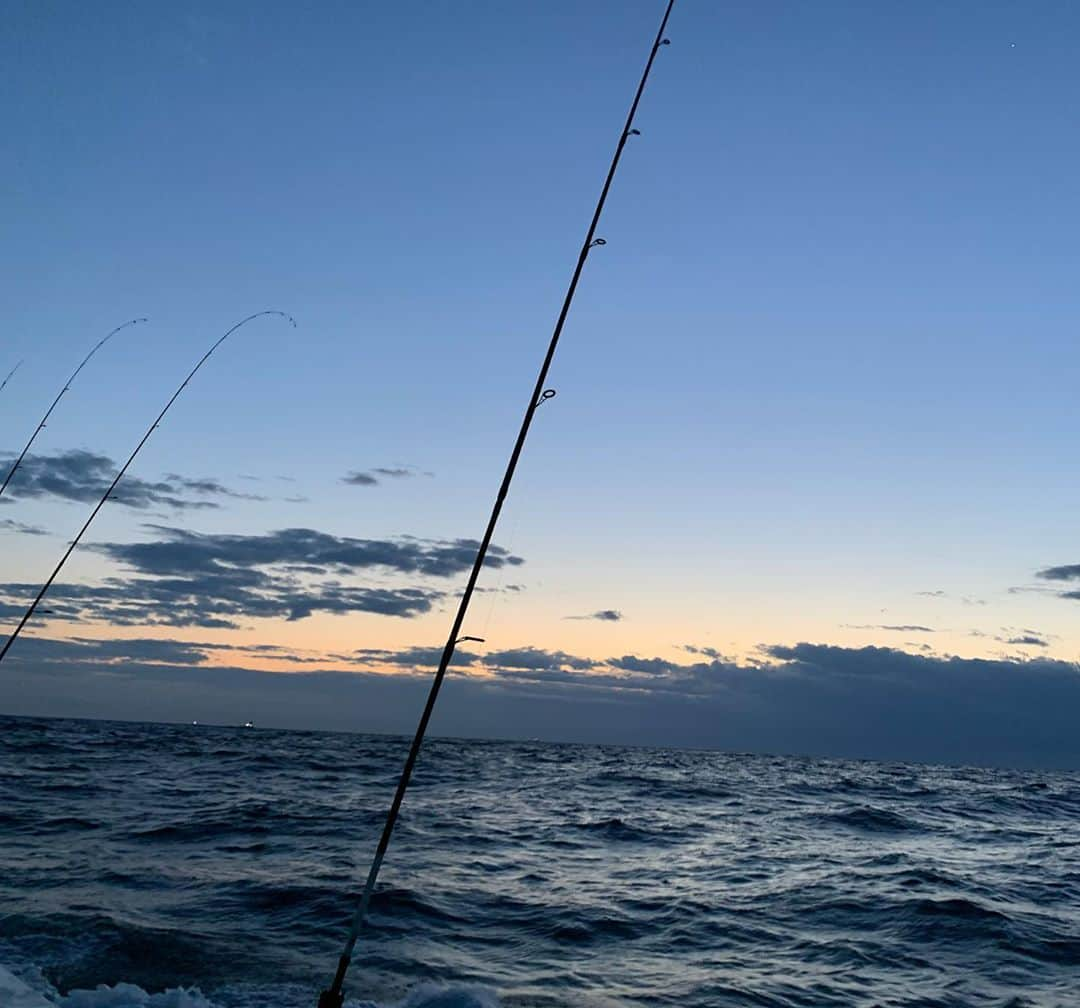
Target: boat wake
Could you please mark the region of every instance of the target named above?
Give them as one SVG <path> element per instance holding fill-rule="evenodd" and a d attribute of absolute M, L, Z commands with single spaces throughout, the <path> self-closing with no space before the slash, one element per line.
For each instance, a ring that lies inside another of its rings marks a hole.
<path fill-rule="evenodd" d="M 5 1008 L 264 1008 L 272 1003 L 277 1008 L 308 1008 L 316 1002 L 312 991 L 295 986 L 249 988 L 244 991 L 228 990 L 212 998 L 206 996 L 197 988 L 174 988 L 153 994 L 134 984 L 98 985 L 94 990 L 72 990 L 63 996 L 39 974 L 35 982 L 25 982 L 0 965 L 0 1004 Z M 499 1008 L 499 1001 L 492 992 L 479 987 L 420 984 L 401 1001 L 381 1004 L 370 1000 L 347 999 L 345 1008 Z"/>

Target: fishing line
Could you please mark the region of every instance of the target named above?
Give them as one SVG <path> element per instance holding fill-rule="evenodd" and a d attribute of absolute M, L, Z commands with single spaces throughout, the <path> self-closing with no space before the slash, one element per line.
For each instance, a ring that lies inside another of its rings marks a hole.
<path fill-rule="evenodd" d="M 253 320 L 265 316 L 278 316 L 287 320 L 296 329 L 296 323 L 292 316 L 280 311 L 266 310 L 250 315 L 227 330 L 206 352 L 175 391 L 155 420 L 146 431 L 137 445 L 95 507 L 77 535 L 72 541 L 49 577 L 11 635 L 0 650 L 1 662 L 33 614 L 62 568 L 101 509 L 113 493 L 134 460 L 173 404 L 194 376 L 213 353 L 232 333 Z"/>
<path fill-rule="evenodd" d="M 35 440 L 45 426 L 52 413 L 77 376 L 93 356 L 115 335 L 127 327 L 147 322 L 147 318 L 137 318 L 128 321 L 112 330 L 94 346 L 71 375 L 58 394 L 35 429 L 28 442 L 11 467 L 0 487 L 0 496 L 5 491 L 16 471 L 22 463 Z"/>
<path fill-rule="evenodd" d="M 488 610 L 480 631 L 486 642 L 489 638 L 489 631 L 496 603 L 501 601 L 507 574 L 511 564 L 504 562 L 498 569 L 495 584 L 486 589 L 492 594 Z M 519 510 L 511 521 L 509 534 L 505 541 L 505 548 L 507 552 L 507 558 L 512 555 L 514 545 L 521 522 L 521 515 Z M 486 652 L 488 648 L 486 647 L 482 649 Z"/>
<path fill-rule="evenodd" d="M 353 915 L 349 931 L 331 986 L 322 992 L 318 1002 L 319 1008 L 342 1008 L 344 1001 L 342 987 L 360 930 L 365 920 L 373 891 L 442 683 L 453 656 L 472 597 L 532 422 L 539 407 L 555 395 L 555 391 L 544 387 L 586 260 L 593 249 L 606 244 L 605 239 L 596 237 L 596 230 L 614 177 L 629 137 L 641 135 L 633 126 L 633 120 L 655 59 L 661 47 L 670 44 L 664 33 L 674 2 L 669 0 L 620 135 L 545 355 L 534 386 L 481 542 L 437 669 L 409 752 L 360 898 Z"/>

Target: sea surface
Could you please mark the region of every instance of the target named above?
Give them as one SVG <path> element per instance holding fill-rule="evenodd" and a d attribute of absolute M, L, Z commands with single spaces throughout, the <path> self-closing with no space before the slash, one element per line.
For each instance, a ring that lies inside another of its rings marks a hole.
<path fill-rule="evenodd" d="M 432 739 L 421 757 L 347 983 L 350 1004 L 431 1008 L 559 1008 L 775 1006 L 1069 1006 L 1080 1006 L 1080 775 L 650 749 Z M 405 737 L 0 717 L 0 998 L 15 1004 L 14 978 L 64 1008 L 311 1008 L 330 977 L 407 748 Z"/>

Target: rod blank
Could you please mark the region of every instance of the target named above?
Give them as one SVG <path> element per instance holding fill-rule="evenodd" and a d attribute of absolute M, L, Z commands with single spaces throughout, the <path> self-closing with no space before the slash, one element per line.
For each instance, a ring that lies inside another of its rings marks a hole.
<path fill-rule="evenodd" d="M 543 361 L 531 395 L 479 549 L 437 669 L 380 838 L 331 986 L 320 994 L 318 1008 L 342 1008 L 344 997 L 342 988 L 359 932 L 365 919 L 378 874 L 436 702 L 441 685 L 452 658 L 468 608 L 533 419 L 540 404 L 551 397 L 544 392 L 544 385 L 590 249 L 607 243 L 594 236 L 624 148 L 632 132 L 633 120 L 656 56 L 661 47 L 670 43 L 663 35 L 675 0 L 669 0 L 622 130 Z"/>
<path fill-rule="evenodd" d="M 0 384 L 0 392 L 6 386 L 13 375 L 17 372 L 24 362 L 25 361 L 19 361 L 11 370 Z"/>

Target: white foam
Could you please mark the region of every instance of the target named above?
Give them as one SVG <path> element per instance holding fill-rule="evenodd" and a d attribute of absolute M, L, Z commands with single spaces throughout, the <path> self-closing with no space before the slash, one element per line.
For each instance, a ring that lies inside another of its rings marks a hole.
<path fill-rule="evenodd" d="M 0 1008 L 54 1008 L 53 1004 L 36 992 L 27 984 L 12 974 L 0 965 Z"/>
<path fill-rule="evenodd" d="M 178 988 L 155 994 L 151 994 L 134 984 L 120 983 L 114 986 L 100 985 L 93 990 L 74 990 L 62 997 L 44 982 L 45 990 L 36 990 L 0 965 L 0 1008 L 87 1008 L 215 1008 L 197 989 Z"/>
<path fill-rule="evenodd" d="M 121 983 L 112 986 L 102 984 L 91 990 L 73 990 L 63 997 L 42 979 L 37 990 L 0 965 L 0 1008 L 219 1008 L 196 988 L 174 988 L 151 994 L 135 984 Z M 382 1006 L 373 1001 L 352 999 L 346 1002 L 346 1008 L 500 1008 L 498 997 L 484 988 L 463 986 L 447 987 L 426 983 L 417 986 L 402 1000 L 391 1005 Z M 309 999 L 294 989 L 287 992 L 285 998 L 274 998 L 274 1008 L 284 1008 L 291 1002 L 299 1008 L 308 1008 Z M 262 1007 L 268 1003 L 264 990 L 256 999 Z"/>
<path fill-rule="evenodd" d="M 138 986 L 127 983 L 119 983 L 111 988 L 103 984 L 92 990 L 73 990 L 59 1002 L 62 1008 L 215 1008 L 196 988 L 189 989 L 177 988 L 154 994 L 150 994 Z"/>

